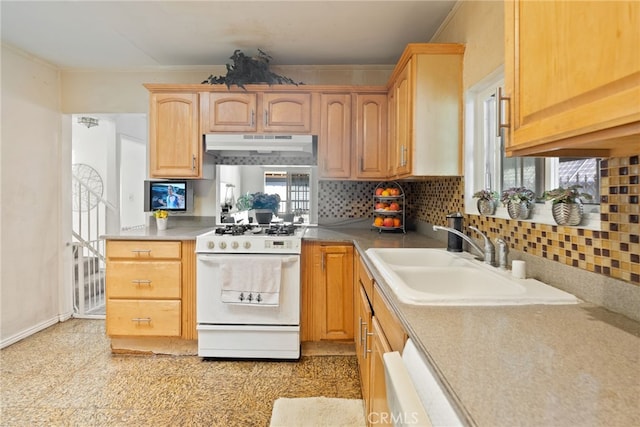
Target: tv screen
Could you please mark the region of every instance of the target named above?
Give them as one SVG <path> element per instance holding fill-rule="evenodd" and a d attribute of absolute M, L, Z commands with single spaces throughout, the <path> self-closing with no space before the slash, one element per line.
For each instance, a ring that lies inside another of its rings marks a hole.
<path fill-rule="evenodd" d="M 152 211 L 161 209 L 171 211 L 187 211 L 187 181 L 167 181 L 157 182 L 151 181 L 150 186 L 150 207 Z"/>

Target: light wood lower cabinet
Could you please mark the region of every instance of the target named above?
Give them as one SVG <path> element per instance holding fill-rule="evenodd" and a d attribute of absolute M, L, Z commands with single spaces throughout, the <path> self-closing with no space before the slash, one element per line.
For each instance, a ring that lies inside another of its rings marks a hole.
<path fill-rule="evenodd" d="M 401 324 L 383 297 L 369 272 L 358 253 L 355 254 L 355 264 L 357 273 L 354 282 L 354 288 L 359 296 L 354 307 L 354 323 L 356 327 L 355 345 L 360 373 L 363 399 L 365 403 L 368 425 L 386 425 L 392 420 L 388 407 L 386 395 L 386 385 L 383 360 L 383 353 L 394 351 L 402 352 L 407 336 Z"/>
<path fill-rule="evenodd" d="M 353 245 L 341 243 L 314 241 L 316 242 L 303 242 L 302 255 L 303 270 L 302 287 L 302 313 L 301 336 L 303 341 L 342 340 L 352 340 L 354 335 L 353 325 Z"/>
<path fill-rule="evenodd" d="M 181 309 L 179 300 L 126 300 L 108 299 L 107 304 L 108 319 L 107 330 L 109 335 L 118 336 L 180 336 L 180 313 Z"/>
<path fill-rule="evenodd" d="M 385 372 L 383 358 L 383 354 L 389 352 L 393 351 L 386 338 L 378 319 L 374 316 L 372 320 L 371 352 L 369 374 L 369 400 L 368 423 L 376 426 L 383 425 L 393 425 L 387 401 L 386 384 Z"/>
<path fill-rule="evenodd" d="M 355 290 L 356 294 L 356 300 L 354 308 L 355 330 L 355 345 L 358 364 L 360 371 L 362 396 L 367 410 L 369 409 L 369 391 L 370 365 L 369 360 L 371 357 L 371 348 L 368 344 L 370 334 L 372 330 L 372 323 L 373 313 L 365 290 L 362 285 L 357 285 Z"/>
<path fill-rule="evenodd" d="M 106 288 L 107 304 L 106 321 L 107 335 L 114 337 L 177 337 L 190 340 L 196 339 L 195 308 L 195 261 L 193 241 L 157 241 L 107 240 L 106 247 L 107 260 L 106 277 Z"/>

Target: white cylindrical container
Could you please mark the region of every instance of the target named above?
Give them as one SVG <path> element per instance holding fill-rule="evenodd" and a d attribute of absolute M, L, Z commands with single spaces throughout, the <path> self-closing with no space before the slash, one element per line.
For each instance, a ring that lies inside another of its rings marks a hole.
<path fill-rule="evenodd" d="M 519 260 L 513 260 L 512 263 L 512 272 L 511 272 L 513 277 L 519 279 L 525 279 L 526 277 L 526 265 L 525 261 Z"/>
<path fill-rule="evenodd" d="M 166 230 L 167 228 L 167 226 L 168 218 L 156 218 L 157 224 L 157 229 L 160 230 Z"/>

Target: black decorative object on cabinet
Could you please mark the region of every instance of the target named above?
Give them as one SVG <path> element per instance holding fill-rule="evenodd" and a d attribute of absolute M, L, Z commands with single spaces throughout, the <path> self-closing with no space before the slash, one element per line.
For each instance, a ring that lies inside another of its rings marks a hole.
<path fill-rule="evenodd" d="M 374 209 L 373 214 L 373 227 L 380 232 L 385 231 L 401 232 L 405 233 L 405 193 L 400 184 L 395 181 L 382 182 L 377 185 L 374 191 L 373 200 Z"/>

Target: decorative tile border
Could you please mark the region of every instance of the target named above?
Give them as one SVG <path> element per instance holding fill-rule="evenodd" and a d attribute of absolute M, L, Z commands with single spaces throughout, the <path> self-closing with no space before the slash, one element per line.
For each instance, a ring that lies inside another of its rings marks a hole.
<path fill-rule="evenodd" d="M 506 240 L 511 248 L 582 269 L 625 281 L 640 286 L 640 167 L 639 156 L 606 159 L 601 162 L 601 232 L 574 227 L 557 226 L 475 215 L 466 215 L 465 220 L 466 225 L 474 225 L 494 239 L 500 236 Z M 406 193 L 407 217 L 434 224 L 445 225 L 448 212 L 464 212 L 463 179 L 459 177 L 444 177 L 415 181 L 400 182 Z M 321 181 L 319 189 L 319 199 L 320 218 L 366 218 L 372 215 L 372 194 L 378 182 L 334 181 Z"/>

